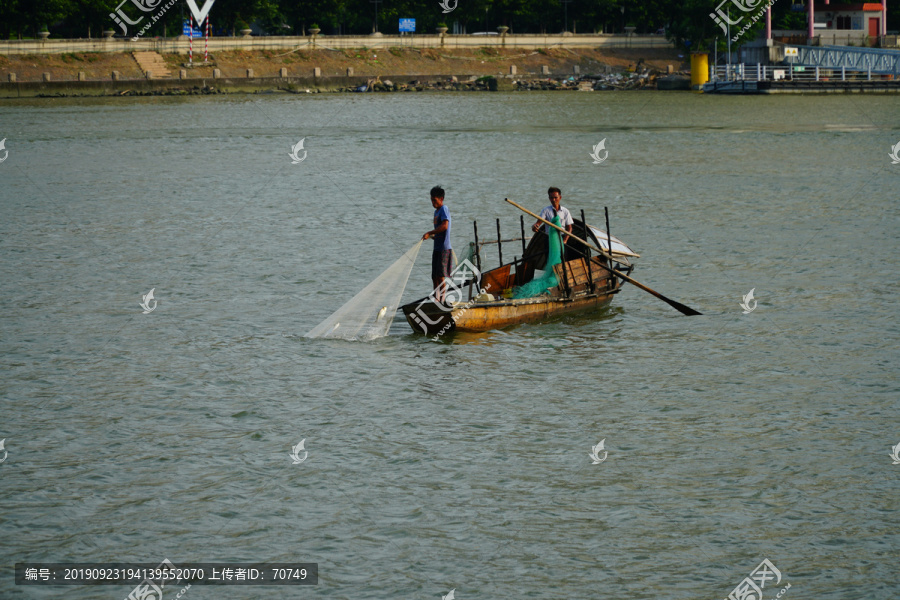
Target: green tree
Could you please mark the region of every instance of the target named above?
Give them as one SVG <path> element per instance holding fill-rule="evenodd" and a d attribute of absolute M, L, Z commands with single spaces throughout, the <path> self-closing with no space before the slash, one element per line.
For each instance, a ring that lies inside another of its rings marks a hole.
<path fill-rule="evenodd" d="M 667 24 L 666 35 L 674 44 L 677 48 L 689 50 L 708 49 L 714 38 L 724 39 L 725 35 L 722 30 L 710 16 L 715 10 L 719 0 L 683 0 L 678 6 L 673 2 L 665 2 L 665 12 Z"/>
<path fill-rule="evenodd" d="M 438 22 L 459 23 L 470 33 L 505 25 L 514 33 L 554 33 L 563 30 L 563 16 L 567 11 L 569 29 L 575 22 L 579 32 L 600 31 L 620 33 L 625 24 L 635 25 L 637 33 L 651 33 L 663 26 L 675 47 L 686 49 L 706 48 L 716 36 L 724 47 L 725 35 L 711 16 L 722 0 L 572 0 L 565 9 L 559 0 L 459 0 L 454 12 L 443 14 L 436 0 L 385 0 L 379 6 L 379 29 L 386 33 L 397 33 L 397 18 L 408 17 L 416 18 L 418 32 L 432 32 Z M 260 25 L 271 33 L 300 33 L 313 23 L 319 23 L 324 33 L 367 34 L 372 30 L 375 6 L 369 0 L 216 0 L 210 13 L 212 24 L 231 31 L 238 18 Z M 48 25 L 53 36 L 74 37 L 98 36 L 104 28 L 120 29 L 111 15 L 122 0 L 0 0 L 0 34 L 3 38 L 35 36 L 42 25 Z M 780 0 L 773 5 L 773 27 L 777 29 L 806 29 L 806 13 L 791 12 L 791 0 Z M 179 0 L 145 35 L 172 35 L 180 32 L 182 15 L 188 13 L 184 0 Z M 900 1 L 888 5 L 888 29 L 900 28 Z M 152 16 L 153 12 L 142 12 L 129 1 L 121 7 L 133 19 Z M 765 23 L 761 17 L 737 42 L 753 39 Z M 752 13 L 743 13 L 742 23 L 732 28 L 732 35 L 736 34 Z M 128 26 L 129 34 L 148 23 L 144 19 L 139 26 Z M 854 3 L 850 0 L 831 0 L 832 5 Z M 736 6 L 731 17 L 738 17 Z"/>
<path fill-rule="evenodd" d="M 110 16 L 115 10 L 121 0 L 73 0 L 72 4 L 75 10 L 67 16 L 62 27 L 65 36 L 74 38 L 87 37 L 90 32 L 90 37 L 100 37 L 102 31 L 108 29 L 118 29 L 115 22 Z"/>
<path fill-rule="evenodd" d="M 45 25 L 49 27 L 51 32 L 55 32 L 57 24 L 70 15 L 74 13 L 76 8 L 72 0 L 4 0 L 0 5 L 0 27 L 2 27 L 2 34 L 5 39 L 13 37 L 36 37 L 39 30 Z"/>

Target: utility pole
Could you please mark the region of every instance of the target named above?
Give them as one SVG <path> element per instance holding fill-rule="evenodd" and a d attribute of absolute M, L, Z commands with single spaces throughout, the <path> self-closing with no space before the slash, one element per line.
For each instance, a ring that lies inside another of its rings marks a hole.
<path fill-rule="evenodd" d="M 371 3 L 375 4 L 375 20 L 374 24 L 373 33 L 377 33 L 378 31 L 378 4 L 384 0 L 370 0 Z"/>
<path fill-rule="evenodd" d="M 564 7 L 564 21 L 563 32 L 566 32 L 567 30 L 568 21 L 567 16 L 567 11 L 568 3 L 572 2 L 570 1 L 572 0 L 560 0 Z"/>
<path fill-rule="evenodd" d="M 727 9 L 727 34 L 728 38 L 727 43 L 727 72 L 726 81 L 731 81 L 731 49 L 730 20 L 730 6 Z M 814 0 L 810 0 L 811 2 Z"/>
<path fill-rule="evenodd" d="M 714 81 L 718 81 L 717 70 L 717 65 L 718 67 L 717 60 L 717 37 L 715 37 L 714 40 L 714 67 L 713 71 L 714 77 L 713 76 Z"/>

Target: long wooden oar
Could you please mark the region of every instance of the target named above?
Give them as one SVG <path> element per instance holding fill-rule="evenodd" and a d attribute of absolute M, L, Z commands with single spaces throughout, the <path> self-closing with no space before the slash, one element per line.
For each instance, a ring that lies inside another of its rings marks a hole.
<path fill-rule="evenodd" d="M 683 314 L 691 316 L 696 315 L 701 315 L 703 314 L 685 305 L 666 297 L 645 285 L 616 270 L 601 264 L 600 266 L 621 279 L 630 283 L 662 300 Z M 505 201 L 540 221 L 592 249 L 612 261 L 616 260 L 610 254 L 582 239 L 572 234 L 566 230 L 544 219 L 513 201 L 506 197 Z"/>

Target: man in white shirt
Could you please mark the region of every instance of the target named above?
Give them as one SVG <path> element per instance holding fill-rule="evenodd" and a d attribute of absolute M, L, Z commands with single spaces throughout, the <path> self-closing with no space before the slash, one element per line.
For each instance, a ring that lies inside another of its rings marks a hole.
<path fill-rule="evenodd" d="M 550 201 L 550 205 L 544 208 L 540 213 L 540 217 L 551 222 L 554 216 L 559 215 L 560 219 L 560 225 L 570 233 L 572 232 L 573 220 L 569 211 L 564 207 L 560 207 L 561 197 L 561 192 L 559 188 L 551 186 L 548 190 L 548 196 Z M 534 232 L 539 231 L 542 221 L 536 221 L 532 228 Z M 551 227 L 543 223 L 545 234 L 549 235 Z M 563 236 L 563 245 L 568 241 L 569 235 Z"/>

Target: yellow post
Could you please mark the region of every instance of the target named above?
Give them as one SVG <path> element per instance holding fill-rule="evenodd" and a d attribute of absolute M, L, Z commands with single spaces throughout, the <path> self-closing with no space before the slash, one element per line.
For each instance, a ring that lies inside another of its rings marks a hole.
<path fill-rule="evenodd" d="M 708 53 L 700 52 L 691 53 L 691 85 L 692 89 L 700 89 L 709 79 Z"/>

